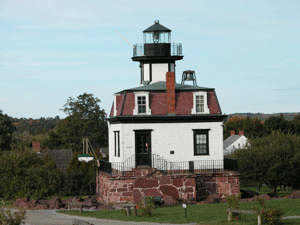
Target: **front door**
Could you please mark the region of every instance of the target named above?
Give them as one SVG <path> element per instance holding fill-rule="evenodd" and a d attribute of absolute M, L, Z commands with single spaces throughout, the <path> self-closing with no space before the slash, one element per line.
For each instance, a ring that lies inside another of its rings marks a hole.
<path fill-rule="evenodd" d="M 135 131 L 135 147 L 136 163 L 136 167 L 143 166 L 147 166 L 151 167 L 151 131 L 147 130 L 139 130 Z"/>

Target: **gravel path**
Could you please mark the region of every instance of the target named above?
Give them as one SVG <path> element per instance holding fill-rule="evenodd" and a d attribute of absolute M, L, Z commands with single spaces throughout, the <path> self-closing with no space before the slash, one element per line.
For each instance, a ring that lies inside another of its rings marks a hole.
<path fill-rule="evenodd" d="M 56 210 L 27 210 L 26 213 L 26 225 L 72 225 L 75 220 L 76 219 L 82 221 L 88 222 L 95 225 L 149 225 L 156 225 L 161 223 L 145 222 L 121 221 L 113 220 L 97 219 L 89 217 L 87 217 L 73 216 L 60 213 L 57 213 Z M 173 224 L 168 224 L 164 223 L 163 225 L 171 225 Z M 193 225 L 196 223 L 192 223 Z"/>

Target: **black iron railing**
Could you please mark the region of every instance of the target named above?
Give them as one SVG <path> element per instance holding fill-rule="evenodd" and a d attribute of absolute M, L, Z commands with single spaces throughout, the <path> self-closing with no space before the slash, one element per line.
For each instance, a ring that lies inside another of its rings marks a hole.
<path fill-rule="evenodd" d="M 238 160 L 234 159 L 226 158 L 224 158 L 224 169 L 227 170 L 238 171 Z"/>
<path fill-rule="evenodd" d="M 154 168 L 165 173 L 173 174 L 200 173 L 220 172 L 229 171 L 227 170 L 234 171 L 238 171 L 238 161 L 233 159 L 224 158 L 224 160 L 204 160 L 188 161 L 170 162 L 160 156 L 156 154 L 151 154 L 151 165 L 147 165 L 151 168 Z M 133 169 L 137 167 L 136 162 L 136 157 L 137 156 L 133 155 L 123 162 L 115 162 L 111 163 L 101 160 L 100 161 L 100 165 L 99 169 L 104 172 L 106 172 L 115 175 L 126 175 L 124 174 L 130 175 Z"/>
<path fill-rule="evenodd" d="M 111 174 L 112 172 L 112 167 L 110 162 L 102 160 L 99 160 L 100 165 L 99 166 L 99 170 L 104 172 L 109 173 Z"/>
<path fill-rule="evenodd" d="M 182 56 L 182 44 L 180 43 L 160 43 L 156 44 L 135 44 L 133 47 L 133 57 L 150 56 Z"/>

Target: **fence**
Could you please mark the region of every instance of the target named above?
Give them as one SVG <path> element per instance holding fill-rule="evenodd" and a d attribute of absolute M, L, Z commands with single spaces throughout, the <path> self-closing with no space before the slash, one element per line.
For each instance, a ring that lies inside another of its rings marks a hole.
<path fill-rule="evenodd" d="M 197 173 L 222 172 L 227 170 L 236 171 L 238 170 L 238 161 L 233 159 L 224 158 L 224 160 L 204 160 L 188 161 L 170 162 L 160 156 L 156 154 L 151 154 L 151 167 L 156 169 L 165 173 L 174 174 Z M 99 170 L 108 173 L 115 175 L 124 175 L 130 173 L 132 169 L 136 168 L 136 164 L 135 155 L 133 155 L 123 162 L 115 162 L 111 163 L 106 161 L 100 160 L 100 165 Z"/>

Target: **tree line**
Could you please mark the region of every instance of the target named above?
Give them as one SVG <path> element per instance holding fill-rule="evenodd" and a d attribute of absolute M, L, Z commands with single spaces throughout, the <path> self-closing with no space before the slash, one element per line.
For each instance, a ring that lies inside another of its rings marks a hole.
<path fill-rule="evenodd" d="M 270 134 L 274 131 L 278 131 L 288 135 L 288 133 L 293 134 L 300 135 L 300 114 L 294 116 L 292 120 L 285 119 L 284 114 L 274 115 L 269 117 L 265 120 L 261 120 L 255 117 L 248 117 L 234 116 L 230 117 L 225 121 L 224 126 L 224 139 L 230 136 L 230 130 L 240 131 L 244 131 L 246 137 L 251 139 L 266 136 Z"/>
<path fill-rule="evenodd" d="M 108 131 L 107 124 L 105 120 L 106 114 L 104 110 L 99 107 L 100 100 L 92 94 L 85 93 L 75 98 L 69 98 L 63 107 L 63 111 L 67 114 L 65 120 L 58 117 L 51 119 L 29 120 L 29 122 L 23 119 L 18 120 L 12 119 L 7 115 L 0 111 L 0 198 L 9 199 L 24 197 L 38 199 L 44 198 L 55 195 L 78 195 L 95 194 L 96 167 L 95 162 L 86 163 L 78 161 L 78 156 L 82 151 L 82 141 L 84 137 L 88 137 L 91 144 L 96 152 L 101 147 L 106 147 L 108 140 Z M 51 157 L 43 150 L 40 155 L 32 151 L 30 147 L 32 141 L 40 141 L 43 149 L 51 151 L 51 149 L 72 149 L 74 154 L 65 173 L 57 169 L 55 163 Z M 33 129 L 26 130 L 26 127 Z"/>
<path fill-rule="evenodd" d="M 62 110 L 67 114 L 66 118 L 61 119 L 57 116 L 54 118 L 41 118 L 37 120 L 21 118 L 21 119 L 12 118 L 0 111 L 0 150 L 23 149 L 27 149 L 31 148 L 32 141 L 40 141 L 42 149 L 71 149 L 76 152 L 80 152 L 82 148 L 82 140 L 84 137 L 88 137 L 93 147 L 96 149 L 107 146 L 108 142 L 108 131 L 107 124 L 105 120 L 106 115 L 105 110 L 101 109 L 99 104 L 101 100 L 91 94 L 84 93 L 76 98 L 69 98 L 64 106 Z"/>
<path fill-rule="evenodd" d="M 262 122 L 259 118 L 239 117 L 236 116 L 228 119 L 225 123 L 224 136 L 228 137 L 231 130 L 239 131 L 243 130 L 249 141 L 249 146 L 245 149 L 238 149 L 229 156 L 238 160 L 240 174 L 240 180 L 242 185 L 250 184 L 255 185 L 259 190 L 262 185 L 267 185 L 274 193 L 278 187 L 284 188 L 287 187 L 291 187 L 296 189 L 300 188 L 300 115 L 296 115 L 292 120 L 286 120 L 282 114 L 277 116 L 272 116 Z"/>

